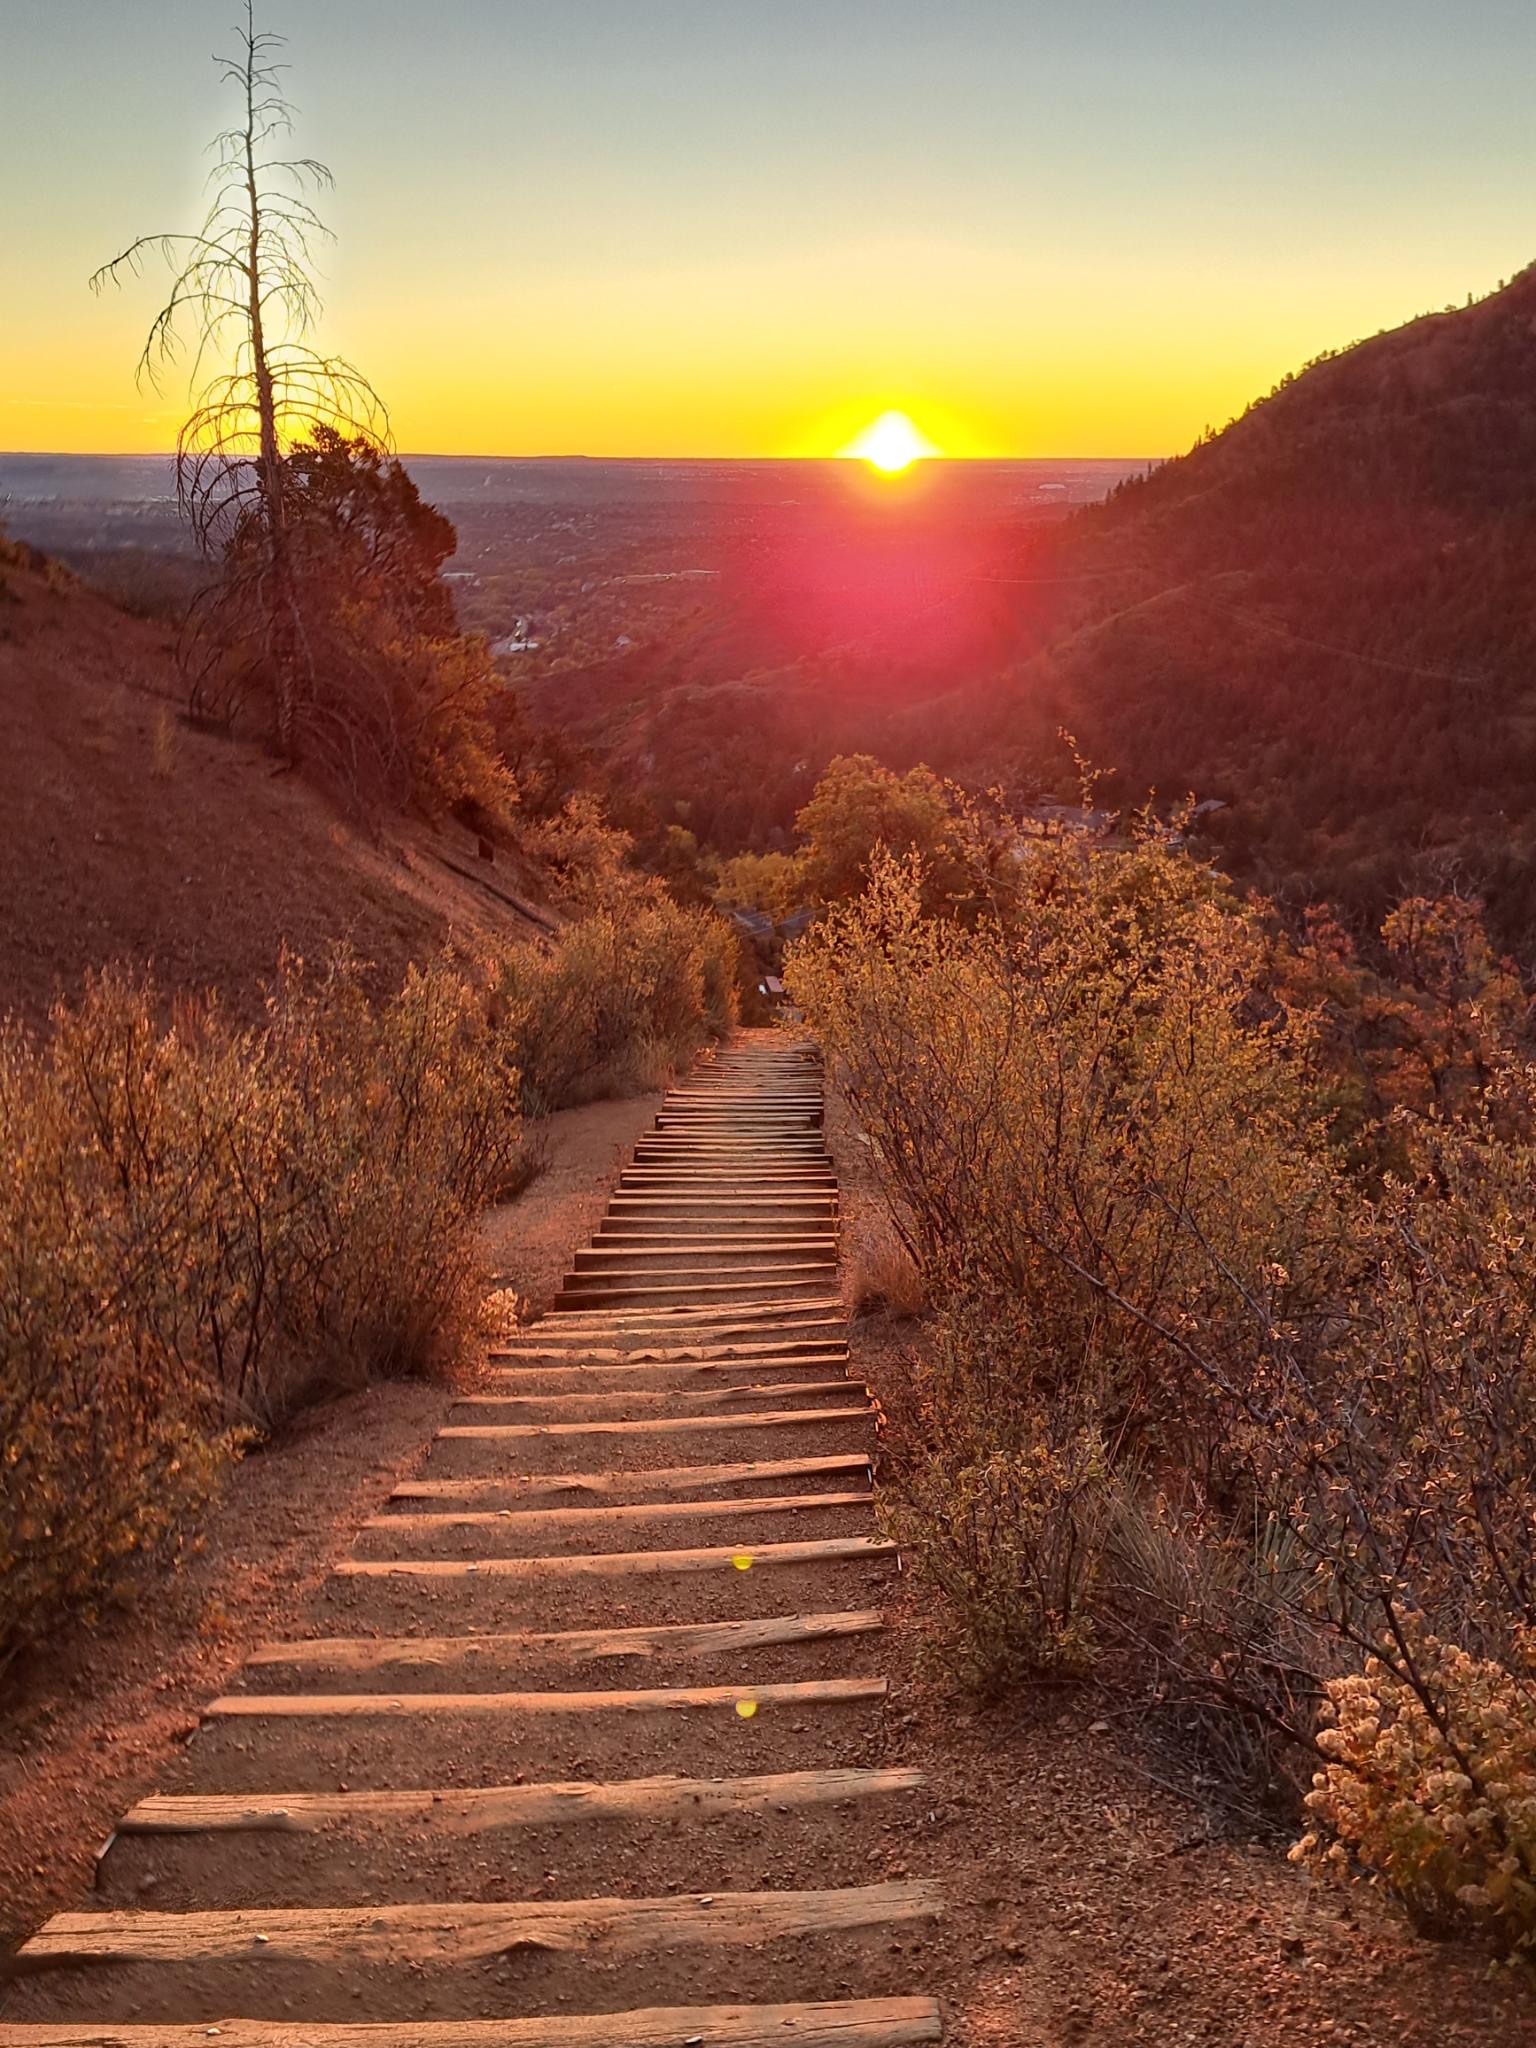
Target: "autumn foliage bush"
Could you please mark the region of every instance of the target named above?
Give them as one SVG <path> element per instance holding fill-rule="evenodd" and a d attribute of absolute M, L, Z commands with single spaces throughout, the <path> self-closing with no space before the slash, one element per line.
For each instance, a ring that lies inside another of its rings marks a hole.
<path fill-rule="evenodd" d="M 638 894 L 572 922 L 547 948 L 522 948 L 501 961 L 495 1003 L 498 1031 L 509 1061 L 519 1072 L 524 1103 L 533 1115 L 579 1103 L 659 1085 L 709 1037 L 723 1035 L 736 1021 L 736 947 L 728 925 L 713 915 L 680 909 L 661 895 Z"/>
<path fill-rule="evenodd" d="M 652 1084 L 734 1022 L 735 944 L 720 919 L 683 911 L 632 877 L 607 907 L 568 925 L 547 949 L 517 948 L 473 978 L 447 958 L 412 971 L 390 1001 L 373 1000 L 361 965 L 341 955 L 319 970 L 289 960 L 271 987 L 262 1028 L 238 1026 L 212 997 L 167 1004 L 148 977 L 108 970 L 36 1037 L 12 1021 L 0 1025 L 0 1665 L 65 1615 L 98 1602 L 132 1558 L 176 1540 L 243 1436 L 271 1431 L 308 1400 L 386 1375 L 436 1375 L 450 1368 L 480 1325 L 484 1285 L 473 1228 L 483 1206 L 517 1191 L 531 1174 L 526 1113 Z"/>
<path fill-rule="evenodd" d="M 1536 1897 L 1536 1513 L 1535 1079 L 1517 987 L 1456 903 L 1403 905 L 1369 969 L 1312 932 L 1298 941 L 1149 826 L 1112 849 L 1023 837 L 956 915 L 934 914 L 916 862 L 877 861 L 864 896 L 833 908 L 790 957 L 788 983 L 843 1072 L 911 1249 L 939 1306 L 933 1340 L 891 1400 L 885 1468 L 892 1513 L 918 1564 L 949 1593 L 966 1668 L 983 1680 L 1080 1669 L 1097 1653 L 1106 1676 L 1134 1676 L 1237 1777 L 1243 1805 L 1297 1808 L 1322 1735 L 1307 1854 L 1392 1889 L 1424 1920 L 1529 1945 Z"/>
<path fill-rule="evenodd" d="M 944 1592 L 959 1623 L 949 1649 L 969 1684 L 988 1694 L 1022 1680 L 1079 1675 L 1090 1666 L 1095 1645 L 1094 1604 L 1109 1499 L 1108 1470 L 1097 1405 L 1090 1394 L 1021 1376 L 1020 1357 L 1031 1341 L 1013 1303 L 973 1298 L 948 1305 L 906 1386 L 887 1390 L 881 1444 L 882 1514 L 891 1533 L 910 1548 L 927 1576 Z"/>
<path fill-rule="evenodd" d="M 473 990 L 445 963 L 413 972 L 393 1002 L 371 1005 L 356 967 L 342 960 L 318 976 L 289 964 L 272 989 L 265 1030 L 235 1027 L 212 998 L 165 1007 L 149 980 L 116 971 L 100 975 L 40 1040 L 7 1023 L 0 1038 L 0 1661 L 111 1586 L 126 1560 L 171 1539 L 209 1489 L 240 1432 L 271 1429 L 307 1399 L 384 1374 L 433 1371 L 449 1363 L 475 1322 L 480 1294 L 470 1226 L 480 1206 L 518 1173 L 522 1141 L 516 1082 Z"/>
<path fill-rule="evenodd" d="M 1407 1685 L 1377 1657 L 1368 1659 L 1363 1671 L 1329 1681 L 1317 1746 L 1324 1760 L 1305 1803 L 1315 1825 L 1295 1846 L 1292 1860 L 1344 1877 L 1358 1864 L 1377 1873 L 1429 1933 L 1471 1923 L 1509 1949 L 1528 1954 L 1536 1947 L 1536 1725 L 1529 1684 L 1500 1664 L 1423 1635 L 1414 1648 L 1430 1690 Z"/>

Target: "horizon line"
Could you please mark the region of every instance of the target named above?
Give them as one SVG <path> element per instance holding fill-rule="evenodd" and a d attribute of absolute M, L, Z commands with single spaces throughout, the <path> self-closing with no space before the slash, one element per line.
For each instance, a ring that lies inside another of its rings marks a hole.
<path fill-rule="evenodd" d="M 706 455 L 547 453 L 543 454 L 462 452 L 421 449 L 390 452 L 401 462 L 416 460 L 549 463 L 653 463 L 713 465 L 796 465 L 846 463 L 853 467 L 869 466 L 863 457 L 839 455 Z M 938 455 L 915 458 L 910 468 L 941 466 L 1002 466 L 1049 463 L 1114 464 L 1159 463 L 1175 459 L 1174 453 L 1093 455 L 1063 454 L 986 456 Z M 15 459 L 106 461 L 176 461 L 175 450 L 119 451 L 39 449 L 0 449 L 0 461 Z"/>

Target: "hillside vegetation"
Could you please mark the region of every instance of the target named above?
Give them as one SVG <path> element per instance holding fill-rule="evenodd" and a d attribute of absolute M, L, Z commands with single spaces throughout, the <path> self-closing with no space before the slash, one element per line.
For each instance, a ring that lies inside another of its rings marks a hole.
<path fill-rule="evenodd" d="M 1484 302 L 1417 320 L 1309 366 L 1219 435 L 1076 517 L 1032 566 L 1059 582 L 1049 615 L 1031 622 L 1011 672 L 965 691 L 958 743 L 933 730 L 943 762 L 991 783 L 1003 770 L 1028 781 L 1059 775 L 1056 728 L 1068 725 L 1093 760 L 1118 771 L 1114 791 L 1136 802 L 1152 787 L 1173 801 L 1190 791 L 1231 801 L 1217 846 L 1225 863 L 1296 902 L 1325 896 L 1368 923 L 1404 890 L 1455 884 L 1484 893 L 1498 934 L 1525 944 L 1536 934 L 1536 838 L 1528 799 L 1536 758 L 1536 605 L 1536 271 L 1527 271 Z"/>
<path fill-rule="evenodd" d="M 1530 1211 L 1536 1176 L 1536 1044 L 1525 994 L 1465 898 L 1407 898 L 1385 919 L 1368 965 L 1334 918 L 1292 927 L 1144 820 L 1118 847 L 1037 834 L 922 780 L 836 763 L 806 818 L 809 861 L 845 848 L 836 900 L 788 958 L 790 988 L 838 1064 L 883 1176 L 909 1271 L 887 1255 L 877 1291 L 931 1320 L 886 1386 L 882 1473 L 895 1531 L 950 1603 L 955 1664 L 987 1691 L 1096 1677 L 1134 1698 L 1139 1717 L 1251 1826 L 1292 1824 L 1299 1858 L 1332 1876 L 1371 1875 L 1430 1929 L 1460 1928 L 1522 1954 L 1536 1948 L 1536 1536 L 1528 1488 L 1536 1450 Z M 893 821 L 906 851 L 884 851 L 869 830 Z"/>

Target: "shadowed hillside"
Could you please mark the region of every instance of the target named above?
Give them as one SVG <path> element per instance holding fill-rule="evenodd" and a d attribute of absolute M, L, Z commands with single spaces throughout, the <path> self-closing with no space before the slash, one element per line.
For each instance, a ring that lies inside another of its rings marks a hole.
<path fill-rule="evenodd" d="M 991 777 L 1002 763 L 1050 775 L 1057 727 L 1070 724 L 1094 761 L 1118 769 L 1117 793 L 1227 797 L 1223 853 L 1236 869 L 1292 896 L 1331 895 L 1363 915 L 1403 889 L 1455 881 L 1487 892 L 1496 927 L 1523 942 L 1536 930 L 1536 836 L 1528 800 L 1536 758 L 1536 272 L 1527 271 L 1496 295 L 1467 309 L 1428 316 L 1313 364 L 1216 437 L 1072 521 L 1034 571 L 1062 578 L 1058 607 L 1036 648 L 1004 681 L 968 692 L 981 717 L 966 764 Z"/>

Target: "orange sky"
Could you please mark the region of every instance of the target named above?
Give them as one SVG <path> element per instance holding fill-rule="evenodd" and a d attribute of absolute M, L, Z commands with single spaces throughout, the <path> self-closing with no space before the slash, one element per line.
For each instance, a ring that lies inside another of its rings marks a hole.
<path fill-rule="evenodd" d="M 1073 10 L 1021 0 L 778 0 L 767 9 L 726 0 L 561 0 L 561 6 L 450 0 L 430 11 L 403 0 L 275 0 L 263 13 L 290 33 L 301 148 L 325 154 L 338 176 L 323 340 L 362 364 L 391 406 L 398 443 L 411 451 L 673 455 L 830 454 L 885 408 L 901 408 L 946 453 L 1155 456 L 1187 445 L 1313 353 L 1494 285 L 1526 257 L 1532 140 L 1519 82 L 1536 56 L 1536 10 L 1472 0 L 1456 15 L 1422 0 L 1295 1 L 1267 24 L 1213 0 L 1097 0 Z M 159 279 L 93 301 L 85 276 L 138 231 L 196 223 L 202 144 L 221 119 L 205 0 L 160 0 L 149 16 L 107 0 L 11 0 L 0 100 L 0 448 L 152 452 L 172 443 L 185 392 L 136 393 L 131 372 Z"/>

